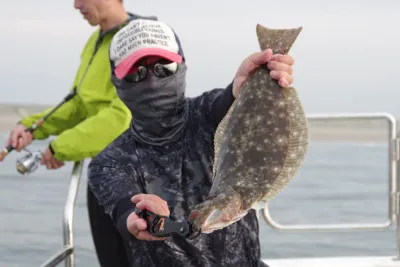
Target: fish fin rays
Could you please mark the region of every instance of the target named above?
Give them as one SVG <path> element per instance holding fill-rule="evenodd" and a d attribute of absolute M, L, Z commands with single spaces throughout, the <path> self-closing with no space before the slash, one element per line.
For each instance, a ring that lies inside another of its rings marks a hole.
<path fill-rule="evenodd" d="M 221 144 L 223 139 L 227 133 L 227 126 L 233 111 L 236 105 L 236 98 L 233 103 L 229 109 L 228 110 L 226 114 L 219 124 L 216 130 L 214 137 L 214 153 L 213 174 L 212 179 L 214 182 L 216 178 L 217 168 L 217 164 L 221 162 L 220 156 L 221 158 L 220 152 Z"/>

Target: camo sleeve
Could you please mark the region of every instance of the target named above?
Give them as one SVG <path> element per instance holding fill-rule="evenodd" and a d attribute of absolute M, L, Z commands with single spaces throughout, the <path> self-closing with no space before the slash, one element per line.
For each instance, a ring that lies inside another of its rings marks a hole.
<path fill-rule="evenodd" d="M 130 213 L 133 212 L 135 206 L 130 200 L 132 196 L 143 192 L 140 182 L 139 182 L 131 161 L 124 165 L 125 160 L 121 154 L 121 151 L 109 150 L 106 149 L 91 161 L 88 168 L 88 185 L 99 203 L 104 209 L 106 214 L 108 214 L 112 219 L 122 236 L 126 236 L 127 232 L 126 225 L 126 220 Z"/>
<path fill-rule="evenodd" d="M 233 86 L 233 81 L 224 89 L 214 89 L 205 93 L 197 98 L 202 102 L 198 103 L 200 108 L 205 115 L 207 121 L 211 122 L 211 124 L 215 127 L 217 126 L 226 114 L 233 102 L 234 98 L 232 90 Z"/>

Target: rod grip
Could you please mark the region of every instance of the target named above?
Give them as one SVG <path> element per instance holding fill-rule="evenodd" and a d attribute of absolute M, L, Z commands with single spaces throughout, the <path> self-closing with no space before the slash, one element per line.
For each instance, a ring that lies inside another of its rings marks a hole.
<path fill-rule="evenodd" d="M 15 149 L 10 145 L 8 146 L 1 151 L 0 152 L 0 161 L 1 161 L 5 158 L 7 154 L 13 150 Z"/>

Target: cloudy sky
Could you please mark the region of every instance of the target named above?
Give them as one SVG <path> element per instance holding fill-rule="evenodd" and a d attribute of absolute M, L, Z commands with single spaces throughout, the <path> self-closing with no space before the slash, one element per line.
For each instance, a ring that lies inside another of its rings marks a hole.
<path fill-rule="evenodd" d="M 125 0 L 125 5 L 130 12 L 145 15 L 154 15 L 173 26 L 180 36 L 188 62 L 188 81 L 187 96 L 193 96 L 210 89 L 227 85 L 232 79 L 238 66 L 245 57 L 259 49 L 255 32 L 255 24 L 260 23 L 268 27 L 304 27 L 291 51 L 295 61 L 295 86 L 299 92 L 307 112 L 366 112 L 385 111 L 400 114 L 400 29 L 400 0 L 338 0 L 334 1 L 320 0 L 289 0 L 281 1 L 253 0 L 249 1 L 217 0 L 190 1 L 184 0 L 159 1 L 151 0 L 141 1 Z M 0 44 L 0 102 L 55 104 L 64 96 L 70 87 L 79 63 L 79 54 L 87 38 L 93 30 L 73 7 L 73 1 L 53 0 L 16 0 L 3 3 L 0 12 L 0 29 L 2 38 Z"/>

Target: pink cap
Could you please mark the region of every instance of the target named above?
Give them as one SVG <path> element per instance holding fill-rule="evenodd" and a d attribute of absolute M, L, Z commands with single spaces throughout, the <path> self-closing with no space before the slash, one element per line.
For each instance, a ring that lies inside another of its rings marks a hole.
<path fill-rule="evenodd" d="M 115 74 L 118 79 L 124 78 L 135 64 L 142 58 L 148 56 L 158 56 L 174 62 L 181 63 L 183 59 L 181 53 L 181 48 L 176 36 L 172 28 L 166 24 L 159 21 L 140 19 L 132 20 L 132 21 L 115 34 L 110 45 L 110 59 L 114 69 Z"/>
<path fill-rule="evenodd" d="M 137 50 L 133 53 L 128 56 L 115 67 L 114 71 L 117 78 L 120 79 L 124 78 L 135 64 L 142 58 L 148 56 L 159 56 L 166 59 L 174 62 L 181 63 L 182 61 L 182 57 L 178 54 L 177 53 L 162 49 L 158 48 L 154 48 L 148 47 L 150 48 L 144 48 Z"/>

